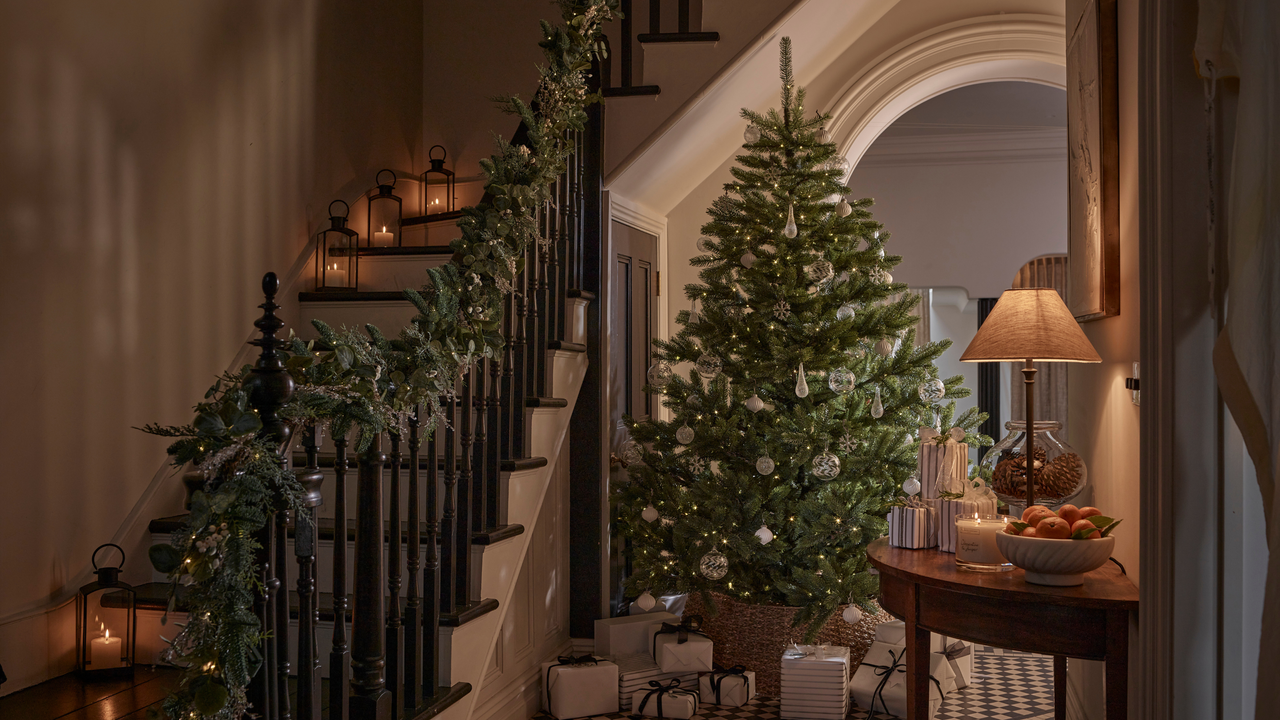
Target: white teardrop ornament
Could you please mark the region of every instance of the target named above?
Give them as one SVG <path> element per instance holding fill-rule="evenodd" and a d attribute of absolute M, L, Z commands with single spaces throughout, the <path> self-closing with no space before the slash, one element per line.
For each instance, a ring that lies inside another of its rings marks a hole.
<path fill-rule="evenodd" d="M 783 232 L 784 236 L 788 238 L 795 238 L 799 232 L 794 217 L 794 205 L 789 205 L 786 225 Z"/>
<path fill-rule="evenodd" d="M 805 377 L 803 363 L 801 362 L 798 369 L 797 376 L 797 382 L 795 388 L 795 394 L 801 398 L 807 397 L 809 390 Z"/>
<path fill-rule="evenodd" d="M 921 489 L 921 485 L 917 476 L 914 474 L 904 482 L 903 487 L 904 492 L 908 495 L 915 495 L 919 493 Z"/>
<path fill-rule="evenodd" d="M 870 409 L 870 413 L 872 417 L 878 419 L 883 416 L 884 410 L 880 395 L 880 389 L 877 387 L 875 391 L 875 396 Z"/>

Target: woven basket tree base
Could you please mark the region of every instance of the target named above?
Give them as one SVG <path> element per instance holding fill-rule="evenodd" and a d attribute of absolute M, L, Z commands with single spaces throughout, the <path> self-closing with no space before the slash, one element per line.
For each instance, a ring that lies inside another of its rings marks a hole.
<path fill-rule="evenodd" d="M 703 616 L 703 631 L 714 641 L 714 660 L 723 667 L 742 665 L 756 673 L 756 690 L 760 696 L 777 697 L 780 693 L 781 657 L 784 649 L 793 643 L 803 643 L 804 629 L 791 627 L 792 620 L 798 608 L 783 606 L 745 604 L 718 593 L 712 593 L 718 612 L 713 616 L 696 592 L 688 596 L 684 613 Z M 841 616 L 843 605 L 820 630 L 814 643 L 848 646 L 851 652 L 851 671 L 856 668 L 873 642 L 876 626 L 893 618 L 882 610 L 873 616 L 865 613 L 863 619 L 855 625 L 848 624 Z"/>

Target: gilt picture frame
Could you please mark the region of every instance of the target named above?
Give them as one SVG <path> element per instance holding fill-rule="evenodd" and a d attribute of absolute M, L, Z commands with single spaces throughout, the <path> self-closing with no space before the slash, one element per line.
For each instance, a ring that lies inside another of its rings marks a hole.
<path fill-rule="evenodd" d="M 1068 204 L 1068 268 L 1067 305 L 1079 322 L 1120 315 L 1119 220 L 1119 136 L 1117 0 L 1067 0 L 1068 39 L 1067 44 Z"/>

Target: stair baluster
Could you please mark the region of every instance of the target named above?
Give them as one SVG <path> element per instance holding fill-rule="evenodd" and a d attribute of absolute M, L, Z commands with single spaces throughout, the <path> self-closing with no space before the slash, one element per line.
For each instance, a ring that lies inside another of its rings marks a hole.
<path fill-rule="evenodd" d="M 408 492 L 408 544 L 406 554 L 407 597 L 404 615 L 404 667 L 402 684 L 403 700 L 401 706 L 410 716 L 422 698 L 422 613 L 418 574 L 422 567 L 420 552 L 422 525 L 420 511 L 421 500 L 419 480 L 420 476 L 419 458 L 421 442 L 419 434 L 419 408 L 415 407 L 408 421 L 408 437 L 407 442 L 409 453 Z"/>
<path fill-rule="evenodd" d="M 484 477 L 483 476 L 485 499 L 482 513 L 485 529 L 492 530 L 505 523 L 505 517 L 500 516 L 499 511 L 501 487 L 500 465 L 501 453 L 500 425 L 501 407 L 500 393 L 502 364 L 498 357 L 489 359 L 490 376 L 489 381 L 489 394 L 485 408 L 488 428 L 487 441 L 483 449 L 486 461 Z"/>
<path fill-rule="evenodd" d="M 539 397 L 543 396 L 542 359 L 545 355 L 545 347 L 541 342 L 541 326 L 545 303 L 544 293 L 545 287 L 545 238 L 555 214 L 554 208 L 549 201 L 542 203 L 538 225 L 539 239 L 528 248 L 527 267 L 531 268 L 530 295 L 527 329 L 529 361 L 527 368 L 527 394 Z M 528 458 L 529 447 L 526 443 L 525 450 Z"/>
<path fill-rule="evenodd" d="M 516 315 L 513 325 L 513 336 L 511 340 L 515 361 L 513 380 L 511 390 L 508 399 L 512 421 L 511 432 L 511 451 L 507 459 L 527 458 L 526 423 L 526 399 L 529 395 L 527 382 L 529 350 L 526 343 L 527 320 L 529 311 L 531 284 L 530 280 L 532 264 L 530 260 L 532 250 L 526 247 L 524 257 L 524 268 L 517 277 L 515 288 L 518 295 L 516 299 Z"/>
<path fill-rule="evenodd" d="M 460 609 L 477 598 L 471 598 L 470 555 L 471 551 L 472 513 L 471 497 L 472 485 L 473 436 L 475 411 L 473 387 L 477 369 L 473 363 L 463 368 L 461 404 L 460 469 L 456 490 L 456 506 L 457 512 L 454 574 L 456 607 Z"/>
<path fill-rule="evenodd" d="M 387 590 L 388 598 L 386 610 L 386 686 L 392 698 L 393 714 L 398 716 L 403 690 L 403 627 L 401 619 L 399 597 L 401 585 L 401 501 L 400 497 L 402 464 L 401 437 L 398 431 L 393 430 L 388 432 L 391 450 L 390 456 L 389 519 L 387 566 Z M 416 534 L 416 529 L 411 527 L 411 533 Z"/>
<path fill-rule="evenodd" d="M 426 556 L 423 572 L 423 606 L 421 628 L 423 638 L 422 649 L 422 677 L 424 698 L 431 698 L 435 693 L 439 684 L 438 637 L 441 591 L 440 564 L 440 550 L 437 543 L 440 527 L 438 497 L 439 472 L 438 467 L 437 440 L 439 433 L 438 422 L 433 418 L 427 441 L 426 517 Z M 417 429 L 416 423 L 410 428 Z"/>
<path fill-rule="evenodd" d="M 455 384 L 455 392 L 443 400 L 448 406 L 447 414 L 448 422 L 443 429 L 444 459 L 444 498 L 440 526 L 441 539 L 440 556 L 440 605 L 439 610 L 441 614 L 450 614 L 455 611 L 456 587 L 456 545 L 457 533 L 455 495 L 455 489 L 457 484 L 456 459 L 456 432 L 458 413 L 458 397 Z"/>
<path fill-rule="evenodd" d="M 277 699 L 276 706 L 279 720 L 292 720 L 289 686 L 290 667 L 289 658 L 290 609 L 287 591 L 288 583 L 288 558 L 287 543 L 289 511 L 279 510 L 274 513 L 275 517 L 275 538 L 274 543 L 276 576 L 275 580 L 277 588 L 274 599 L 275 623 L 274 634 L 268 641 L 275 656 Z"/>
<path fill-rule="evenodd" d="M 476 418 L 472 457 L 473 486 L 471 515 L 474 531 L 481 532 L 487 530 L 487 474 L 488 470 L 487 453 L 488 408 L 490 375 L 490 358 L 484 358 L 477 362 L 475 369 L 472 371 L 476 387 L 475 392 Z"/>
<path fill-rule="evenodd" d="M 382 452 L 382 440 L 380 435 L 373 437 L 367 450 L 360 455 L 357 474 L 355 570 L 352 613 L 353 620 L 351 665 L 352 675 L 349 706 L 352 720 L 389 720 L 391 705 L 390 696 L 385 687 L 385 659 L 384 648 L 385 630 L 384 587 L 382 579 L 382 546 L 384 530 L 382 479 L 386 457 Z"/>
<path fill-rule="evenodd" d="M 295 522 L 295 556 L 298 567 L 297 593 L 299 602 L 298 625 L 297 720 L 321 720 L 321 670 L 316 638 L 317 600 L 315 572 L 316 560 L 315 551 L 317 538 L 316 509 L 323 503 L 322 492 L 323 475 L 317 465 L 317 428 L 310 425 L 302 442 L 306 452 L 307 466 L 295 476 L 306 492 L 305 501 L 307 508 L 304 518 L 297 518 Z"/>
<path fill-rule="evenodd" d="M 351 677 L 350 664 L 350 652 L 347 638 L 348 606 L 346 575 L 346 563 L 347 543 L 346 493 L 347 451 L 348 441 L 345 436 L 334 436 L 335 453 L 334 534 L 333 551 L 332 588 L 334 623 L 329 668 L 330 679 L 328 712 L 330 720 L 345 720 L 349 717 L 347 699 Z"/>

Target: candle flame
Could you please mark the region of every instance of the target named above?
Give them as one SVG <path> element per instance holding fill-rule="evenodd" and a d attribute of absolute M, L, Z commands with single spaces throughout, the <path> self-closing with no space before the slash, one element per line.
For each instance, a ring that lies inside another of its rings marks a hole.
<path fill-rule="evenodd" d="M 387 226 L 383 226 L 382 231 L 383 233 L 387 232 L 386 227 Z"/>
<path fill-rule="evenodd" d="M 109 629 L 106 629 L 105 632 L 105 637 L 109 642 L 110 636 L 110 634 Z"/>

